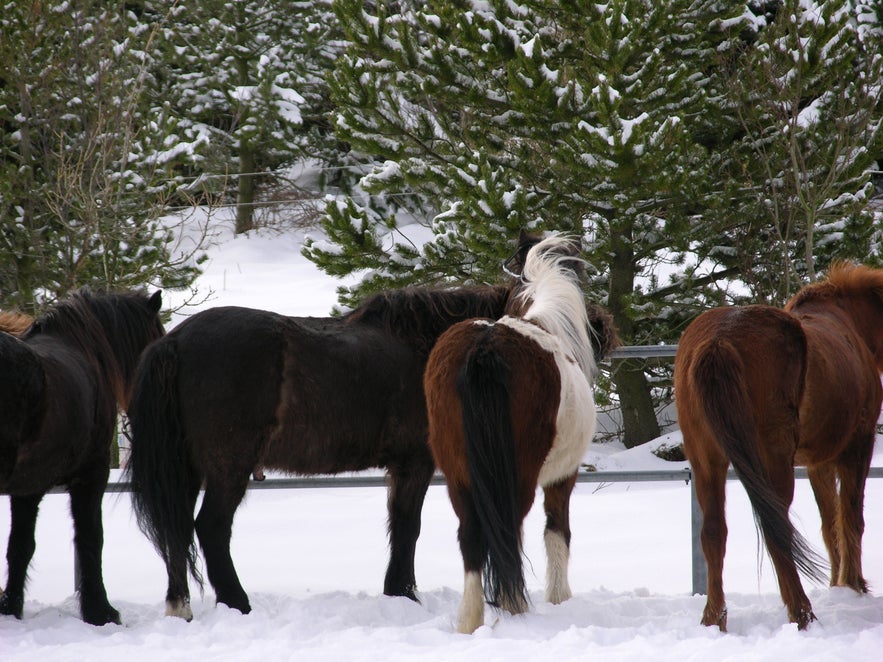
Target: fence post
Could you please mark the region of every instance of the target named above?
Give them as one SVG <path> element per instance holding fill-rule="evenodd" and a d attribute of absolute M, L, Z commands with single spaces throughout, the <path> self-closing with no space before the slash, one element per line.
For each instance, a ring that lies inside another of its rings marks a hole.
<path fill-rule="evenodd" d="M 706 595 L 707 586 L 707 567 L 701 544 L 701 532 L 703 520 L 703 516 L 697 499 L 694 480 L 690 480 L 691 520 L 691 546 L 692 568 L 692 594 Z"/>

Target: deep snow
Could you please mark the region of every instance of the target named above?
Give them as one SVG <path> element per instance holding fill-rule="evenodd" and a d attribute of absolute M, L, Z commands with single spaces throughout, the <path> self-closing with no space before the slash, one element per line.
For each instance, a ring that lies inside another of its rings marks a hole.
<path fill-rule="evenodd" d="M 110 600 L 121 611 L 124 625 L 94 628 L 79 621 L 73 590 L 72 536 L 66 495 L 48 495 L 42 505 L 23 621 L 0 617 L 0 661 L 202 660 L 529 660 L 537 659 L 650 660 L 877 660 L 883 650 L 883 597 L 806 584 L 819 620 L 803 633 L 788 623 L 767 558 L 758 563 L 757 539 L 744 492 L 738 482 L 728 484 L 729 541 L 724 580 L 728 594 L 730 631 L 727 635 L 698 625 L 705 599 L 690 595 L 690 490 L 683 482 L 594 485 L 578 484 L 572 504 L 573 541 L 570 578 L 575 598 L 557 607 L 543 603 L 542 509 L 535 506 L 524 527 L 532 613 L 515 617 L 487 610 L 487 625 L 471 636 L 454 634 L 453 625 L 462 588 L 461 562 L 456 543 L 456 521 L 443 487 L 430 487 L 416 559 L 421 604 L 380 594 L 386 561 L 385 490 L 377 488 L 350 488 L 252 491 L 238 512 L 233 535 L 233 557 L 254 609 L 248 617 L 215 604 L 210 587 L 201 599 L 194 586 L 193 623 L 163 617 L 165 581 L 160 559 L 136 527 L 126 493 L 105 496 L 105 576 Z M 265 232 L 234 239 L 224 229 L 198 282 L 201 293 L 214 292 L 201 307 L 232 304 L 266 308 L 293 315 L 326 315 L 333 302 L 336 283 L 299 256 L 301 236 Z M 866 496 L 865 573 L 873 588 L 883 592 L 883 479 L 869 480 Z M 614 444 L 593 445 L 586 459 L 602 469 L 671 467 L 651 455 L 647 446 L 629 452 Z M 799 481 L 792 514 L 801 531 L 821 551 L 818 516 L 807 481 Z M 8 508 L 0 508 L 0 531 L 9 532 Z M 165 293 L 168 304 L 180 303 L 184 295 Z M 883 465 L 880 443 L 874 465 Z"/>

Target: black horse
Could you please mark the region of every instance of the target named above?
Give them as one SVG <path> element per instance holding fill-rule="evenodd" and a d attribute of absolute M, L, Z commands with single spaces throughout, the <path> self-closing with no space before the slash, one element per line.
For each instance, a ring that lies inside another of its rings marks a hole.
<path fill-rule="evenodd" d="M 238 579 L 230 553 L 231 524 L 254 469 L 265 468 L 300 474 L 329 474 L 380 467 L 388 469 L 390 558 L 383 592 L 415 599 L 414 555 L 424 497 L 435 467 L 427 442 L 427 420 L 422 385 L 423 369 L 436 338 L 453 323 L 475 317 L 497 318 L 503 314 L 511 289 L 505 285 L 469 288 L 437 289 L 415 288 L 381 293 L 342 318 L 296 318 L 248 308 L 218 307 L 194 315 L 148 349 L 139 368 L 129 414 L 134 443 L 128 465 L 138 523 L 162 556 L 168 571 L 167 614 L 191 619 L 187 570 L 202 585 L 196 565 L 195 529 L 204 556 L 208 577 L 218 601 L 248 614 L 250 602 Z M 205 495 L 196 520 L 193 516 L 199 491 L 204 484 Z"/>
<path fill-rule="evenodd" d="M 83 620 L 96 626 L 119 621 L 119 613 L 109 604 L 103 582 L 101 559 L 103 543 L 101 504 L 109 473 L 111 445 L 114 441 L 118 406 L 125 410 L 140 353 L 150 343 L 165 333 L 158 314 L 161 306 L 160 291 L 149 297 L 140 293 L 92 293 L 84 289 L 71 295 L 23 330 L 7 321 L 0 336 L 0 463 L 0 493 L 10 494 L 11 524 L 7 553 L 8 569 L 7 587 L 0 597 L 0 613 L 22 617 L 27 569 L 35 550 L 35 527 L 39 502 L 52 487 L 65 484 L 70 495 L 76 551 L 81 567 L 80 606 Z"/>

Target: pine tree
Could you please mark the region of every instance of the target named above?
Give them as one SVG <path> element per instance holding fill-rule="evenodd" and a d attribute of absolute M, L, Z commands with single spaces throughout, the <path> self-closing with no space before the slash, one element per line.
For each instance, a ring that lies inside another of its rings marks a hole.
<path fill-rule="evenodd" d="M 592 286 L 596 297 L 608 305 L 626 342 L 641 343 L 675 339 L 679 317 L 673 303 L 680 291 L 665 290 L 656 298 L 658 262 L 671 259 L 671 272 L 705 227 L 691 224 L 705 194 L 706 149 L 701 143 L 710 82 L 709 63 L 730 47 L 726 28 L 735 33 L 744 8 L 736 4 L 723 12 L 716 3 L 632 1 L 600 4 L 588 2 L 441 2 L 384 4 L 368 15 L 361 3 L 342 0 L 335 5 L 352 47 L 337 69 L 332 85 L 340 135 L 358 149 L 383 161 L 362 183 L 367 196 L 329 207 L 325 225 L 330 243 L 308 244 L 306 255 L 332 274 L 356 268 L 368 270 L 371 276 L 340 296 L 348 304 L 374 289 L 415 282 L 500 280 L 499 267 L 520 227 L 563 230 L 585 238 L 587 258 L 598 270 Z M 658 433 L 643 367 L 618 366 L 614 374 L 626 419 L 626 443 L 645 441 Z M 423 223 L 432 237 L 419 249 L 396 238 L 402 221 Z"/>
<path fill-rule="evenodd" d="M 0 305 L 35 313 L 71 289 L 84 285 L 107 287 L 132 287 L 147 283 L 174 286 L 190 282 L 197 272 L 191 263 L 178 263 L 170 257 L 168 233 L 160 222 L 164 202 L 173 191 L 164 178 L 158 148 L 164 137 L 157 132 L 148 137 L 139 118 L 143 110 L 141 95 L 152 30 L 113 3 L 83 2 L 73 8 L 66 2 L 39 3 L 12 3 L 0 17 L 0 128 Z"/>
<path fill-rule="evenodd" d="M 236 232 L 245 232 L 253 227 L 258 189 L 277 186 L 276 170 L 309 156 L 325 158 L 335 154 L 327 127 L 328 93 L 323 73 L 331 68 L 335 56 L 334 21 L 330 19 L 329 0 L 249 2 L 245 0 L 210 0 L 194 4 L 177 4 L 159 39 L 165 54 L 162 65 L 168 71 L 154 91 L 156 98 L 169 100 L 169 111 L 192 141 L 201 141 L 202 171 L 229 176 L 236 199 Z M 165 11 L 166 2 L 151 2 L 155 14 Z"/>
<path fill-rule="evenodd" d="M 853 13 L 853 2 L 842 0 L 817 3 L 789 0 L 777 4 L 739 59 L 725 87 L 729 92 L 729 106 L 739 133 L 722 161 L 726 171 L 718 175 L 732 184 L 729 206 L 720 210 L 721 233 L 729 238 L 729 251 L 716 257 L 743 265 L 742 274 L 755 299 L 779 305 L 835 258 L 867 258 L 874 226 L 866 205 L 872 190 L 869 172 L 881 151 L 880 104 L 881 59 L 879 33 L 861 18 L 863 10 Z"/>

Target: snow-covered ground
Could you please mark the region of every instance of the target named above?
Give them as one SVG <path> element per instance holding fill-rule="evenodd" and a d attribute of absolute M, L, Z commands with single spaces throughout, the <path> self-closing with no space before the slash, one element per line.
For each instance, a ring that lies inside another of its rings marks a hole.
<path fill-rule="evenodd" d="M 47 495 L 41 509 L 23 621 L 0 617 L 0 662 L 24 661 L 261 660 L 552 660 L 559 659 L 688 661 L 693 660 L 878 660 L 883 649 L 883 597 L 807 584 L 818 620 L 805 633 L 788 623 L 767 558 L 758 563 L 756 534 L 745 494 L 738 482 L 728 484 L 729 541 L 724 580 L 728 594 L 730 631 L 727 635 L 698 625 L 705 598 L 691 595 L 689 487 L 676 483 L 578 484 L 572 503 L 573 534 L 571 576 L 574 598 L 558 607 L 543 603 L 542 508 L 535 507 L 524 526 L 533 611 L 516 617 L 487 610 L 487 625 L 471 636 L 454 634 L 453 624 L 462 589 L 461 561 L 456 543 L 456 521 L 443 487 L 430 487 L 416 559 L 421 604 L 382 596 L 381 588 L 387 557 L 384 489 L 344 488 L 251 491 L 236 516 L 232 546 L 240 577 L 251 598 L 253 611 L 248 617 L 215 604 L 210 587 L 202 598 L 194 586 L 193 623 L 163 617 L 165 580 L 161 561 L 134 522 L 127 493 L 105 496 L 105 576 L 110 600 L 121 612 L 124 625 L 94 628 L 79 621 L 73 590 L 72 534 L 66 495 Z M 300 237 L 267 233 L 233 239 L 220 235 L 198 284 L 202 293 L 214 292 L 201 307 L 232 304 L 271 309 L 294 315 L 326 315 L 331 308 L 336 284 L 299 255 Z M 865 574 L 875 591 L 883 591 L 883 480 L 870 480 L 866 495 Z M 607 443 L 591 449 L 587 460 L 602 469 L 641 469 L 669 466 L 642 448 L 629 451 Z M 799 481 L 792 515 L 805 536 L 822 551 L 818 517 L 807 481 Z M 0 508 L 0 532 L 9 531 L 8 508 Z M 883 444 L 878 444 L 875 466 L 883 465 Z M 165 294 L 168 304 L 180 303 L 183 295 Z"/>

